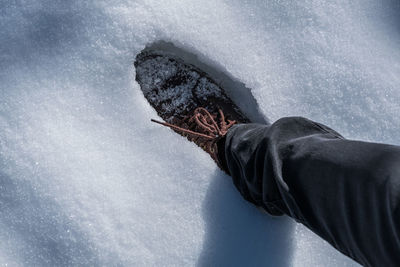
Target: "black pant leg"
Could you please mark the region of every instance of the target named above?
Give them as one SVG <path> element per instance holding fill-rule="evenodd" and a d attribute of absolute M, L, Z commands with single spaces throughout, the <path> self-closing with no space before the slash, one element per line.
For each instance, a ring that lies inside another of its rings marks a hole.
<path fill-rule="evenodd" d="M 225 142 L 225 154 L 226 164 L 236 186 L 245 199 L 273 214 L 285 213 L 303 224 L 345 254 L 362 264 L 368 266 L 400 266 L 400 147 L 396 146 L 348 140 L 328 127 L 300 117 L 282 118 L 270 126 L 257 124 L 239 124 L 229 130 Z"/>

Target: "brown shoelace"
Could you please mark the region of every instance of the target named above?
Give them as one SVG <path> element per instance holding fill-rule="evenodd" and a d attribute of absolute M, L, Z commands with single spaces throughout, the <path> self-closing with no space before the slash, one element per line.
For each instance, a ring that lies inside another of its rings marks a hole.
<path fill-rule="evenodd" d="M 158 120 L 151 119 L 151 121 L 171 128 L 183 134 L 205 138 L 211 140 L 224 136 L 225 136 L 229 128 L 236 123 L 236 121 L 228 120 L 228 124 L 225 120 L 225 117 L 221 109 L 218 109 L 220 117 L 220 121 L 219 126 L 215 120 L 216 116 L 211 115 L 205 108 L 199 107 L 195 109 L 194 114 L 189 120 L 189 122 L 195 122 L 199 128 L 203 130 L 206 134 L 197 132 L 174 125 L 169 123 L 157 121 Z"/>

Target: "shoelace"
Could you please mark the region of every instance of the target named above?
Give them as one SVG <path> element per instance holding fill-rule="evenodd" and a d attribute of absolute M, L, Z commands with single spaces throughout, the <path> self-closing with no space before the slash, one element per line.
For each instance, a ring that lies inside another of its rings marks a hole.
<path fill-rule="evenodd" d="M 205 108 L 201 107 L 195 109 L 194 114 L 188 121 L 194 121 L 200 129 L 209 134 L 198 133 L 172 124 L 151 119 L 151 121 L 171 128 L 175 130 L 184 134 L 185 133 L 189 135 L 201 137 L 211 140 L 224 136 L 227 132 L 230 127 L 237 122 L 234 120 L 228 120 L 228 123 L 226 123 L 224 114 L 221 109 L 217 109 L 220 115 L 220 124 L 218 125 L 214 117 L 216 116 L 211 115 Z"/>

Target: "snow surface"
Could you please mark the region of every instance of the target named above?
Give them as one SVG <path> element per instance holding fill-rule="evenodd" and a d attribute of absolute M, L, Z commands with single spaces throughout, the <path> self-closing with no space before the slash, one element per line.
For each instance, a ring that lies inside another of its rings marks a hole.
<path fill-rule="evenodd" d="M 312 1 L 264 0 L 140 1 L 115 0 L 109 1 L 22 0 L 18 1 L 1 0 L 0 6 L 0 264 L 10 266 L 60 266 L 64 265 L 149 266 L 355 266 L 354 262 L 337 252 L 314 234 L 287 218 L 274 218 L 261 213 L 241 198 L 228 177 L 218 170 L 208 155 L 170 130 L 148 122 L 157 115 L 146 102 L 135 80 L 134 58 L 147 44 L 160 40 L 170 41 L 197 54 L 209 64 L 213 64 L 250 89 L 263 114 L 272 121 L 286 115 L 302 115 L 329 125 L 347 137 L 398 144 L 400 91 L 400 3 L 396 0 Z"/>

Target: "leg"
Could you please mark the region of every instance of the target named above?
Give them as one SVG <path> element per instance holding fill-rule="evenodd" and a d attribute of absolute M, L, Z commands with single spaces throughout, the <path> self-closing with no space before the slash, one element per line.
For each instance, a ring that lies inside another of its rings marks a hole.
<path fill-rule="evenodd" d="M 400 263 L 400 147 L 387 145 L 347 140 L 331 129 L 325 126 L 300 117 L 280 119 L 270 126 L 255 124 L 240 124 L 230 128 L 225 141 L 225 164 L 231 175 L 236 186 L 244 198 L 272 214 L 285 213 L 306 226 L 331 244 L 340 251 L 362 264 L 369 266 L 394 266 Z"/>

